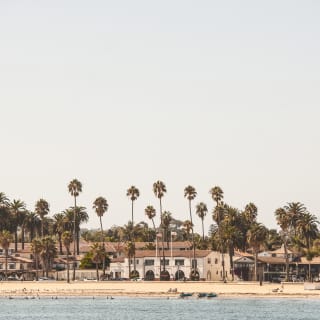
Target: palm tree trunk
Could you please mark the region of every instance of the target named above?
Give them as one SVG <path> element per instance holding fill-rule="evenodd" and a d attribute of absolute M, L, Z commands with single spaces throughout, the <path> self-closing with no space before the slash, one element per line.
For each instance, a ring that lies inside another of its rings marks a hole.
<path fill-rule="evenodd" d="M 190 219 L 192 227 L 192 238 L 193 254 L 193 260 L 192 267 L 191 276 L 193 279 L 191 280 L 194 280 L 194 278 L 196 275 L 196 268 L 197 270 L 195 255 L 195 247 L 194 234 L 192 218 L 191 205 L 191 200 L 189 200 L 189 207 Z"/>
<path fill-rule="evenodd" d="M 18 236 L 17 229 L 16 227 L 14 234 L 14 236 L 15 240 L 14 238 L 15 246 L 15 252 L 19 251 L 18 250 Z"/>
<path fill-rule="evenodd" d="M 5 249 L 5 279 L 7 282 L 8 278 L 8 274 L 7 276 L 8 270 L 8 249 Z"/>
<path fill-rule="evenodd" d="M 205 241 L 204 236 L 204 220 L 202 217 L 201 221 L 202 219 L 202 235 L 203 233 L 202 238 L 204 244 L 204 239 Z"/>
<path fill-rule="evenodd" d="M 101 240 L 100 240 L 103 244 L 103 249 L 105 255 L 105 244 L 103 232 L 102 222 L 102 218 L 103 217 L 99 216 L 100 220 L 101 237 Z M 106 257 L 104 255 L 103 260 L 103 277 L 105 274 L 105 261 Z"/>
<path fill-rule="evenodd" d="M 59 232 L 58 237 L 59 247 L 60 255 L 63 255 L 62 242 L 61 232 L 60 234 Z"/>
<path fill-rule="evenodd" d="M 75 273 L 76 253 L 76 196 L 74 196 L 74 209 L 73 226 L 73 254 L 74 258 L 73 265 L 73 281 L 75 281 Z"/>
<path fill-rule="evenodd" d="M 69 267 L 69 251 L 67 248 L 67 283 L 70 283 Z"/>
<path fill-rule="evenodd" d="M 39 277 L 39 267 L 38 258 L 38 254 L 35 254 L 35 258 L 36 268 L 36 281 L 38 281 Z"/>
<path fill-rule="evenodd" d="M 99 280 L 99 274 L 98 263 L 96 263 L 96 276 L 98 282 Z"/>
<path fill-rule="evenodd" d="M 26 226 L 22 225 L 21 240 L 22 250 L 24 250 L 24 249 L 25 245 L 24 247 L 25 239 L 25 227 Z"/>
<path fill-rule="evenodd" d="M 161 219 L 162 235 L 162 249 L 163 267 L 163 271 L 167 270 L 165 268 L 165 259 L 164 238 L 164 234 L 165 236 L 164 230 L 162 218 L 162 205 L 161 198 L 159 198 L 160 202 L 160 215 Z M 161 269 L 160 271 L 160 279 L 161 277 Z"/>
<path fill-rule="evenodd" d="M 286 281 L 290 280 L 289 279 L 289 262 L 287 248 L 287 241 L 288 240 L 284 239 L 284 247 L 285 255 L 286 271 Z"/>
<path fill-rule="evenodd" d="M 257 281 L 257 260 L 258 254 L 257 250 L 255 250 L 254 259 L 254 281 Z"/>
<path fill-rule="evenodd" d="M 131 241 L 133 242 L 134 249 L 133 258 L 134 270 L 134 274 L 136 274 L 136 265 L 135 250 L 135 243 L 134 228 L 133 213 L 133 203 L 134 203 L 132 199 L 132 233 L 131 237 L 132 237 Z"/>
<path fill-rule="evenodd" d="M 222 276 L 223 282 L 226 282 L 225 274 L 225 270 L 224 253 L 224 248 L 222 242 L 221 232 L 220 219 L 220 215 L 218 211 L 217 221 L 218 225 L 218 227 L 219 241 L 221 253 L 222 264 L 222 268 L 223 278 Z M 216 203 L 216 207 L 218 207 L 218 200 Z"/>

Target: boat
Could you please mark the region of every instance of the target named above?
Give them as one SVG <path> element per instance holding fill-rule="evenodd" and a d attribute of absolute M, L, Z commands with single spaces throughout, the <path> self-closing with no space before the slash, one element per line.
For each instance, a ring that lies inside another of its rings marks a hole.
<path fill-rule="evenodd" d="M 219 296 L 215 293 L 209 293 L 205 296 L 208 298 L 213 298 Z"/>
<path fill-rule="evenodd" d="M 180 292 L 180 298 L 190 297 L 194 294 L 192 293 L 186 293 L 182 292 L 181 294 Z"/>
<path fill-rule="evenodd" d="M 207 293 L 198 293 L 198 298 L 202 298 L 207 297 Z"/>

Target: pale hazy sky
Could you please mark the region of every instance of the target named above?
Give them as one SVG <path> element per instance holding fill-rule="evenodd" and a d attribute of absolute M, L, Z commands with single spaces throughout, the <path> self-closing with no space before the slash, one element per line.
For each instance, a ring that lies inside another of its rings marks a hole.
<path fill-rule="evenodd" d="M 41 196 L 49 201 L 52 215 L 72 205 L 73 201 L 67 190 L 69 181 L 77 177 L 84 185 L 78 203 L 88 208 L 90 219 L 88 227 L 98 227 L 98 221 L 92 209 L 92 201 L 99 196 L 107 197 L 110 209 L 103 219 L 104 227 L 126 223 L 131 217 L 130 201 L 126 198 L 126 191 L 132 184 L 140 189 L 141 197 L 136 201 L 135 222 L 145 219 L 144 208 L 151 203 L 158 209 L 158 203 L 152 192 L 152 183 L 159 179 L 165 182 L 168 192 L 163 200 L 164 208 L 183 221 L 188 218 L 188 203 L 183 197 L 184 187 L 191 183 L 199 192 L 195 202 L 205 201 L 211 211 L 205 221 L 207 226 L 212 223 L 211 212 L 213 205 L 208 190 L 217 184 L 224 190 L 226 202 L 241 209 L 249 202 L 254 202 L 259 210 L 258 219 L 269 227 L 275 227 L 274 210 L 287 202 L 300 201 L 319 218 L 320 165 L 320 107 L 320 2 L 308 0 L 228 1 L 186 1 L 146 1 L 69 0 L 25 1 L 0 0 L 0 57 L 1 165 L 0 190 L 12 199 L 21 198 L 31 210 Z M 200 221 L 195 217 L 196 225 L 200 232 Z"/>

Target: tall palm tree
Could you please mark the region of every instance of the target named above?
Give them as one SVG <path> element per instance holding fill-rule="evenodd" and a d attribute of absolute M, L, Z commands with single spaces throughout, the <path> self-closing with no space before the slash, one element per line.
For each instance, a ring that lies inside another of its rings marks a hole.
<path fill-rule="evenodd" d="M 277 223 L 280 227 L 282 231 L 281 235 L 283 242 L 285 254 L 286 270 L 286 281 L 288 281 L 289 277 L 289 262 L 287 244 L 289 235 L 291 220 L 291 218 L 285 208 L 279 208 L 275 211 L 275 215 Z"/>
<path fill-rule="evenodd" d="M 158 180 L 153 185 L 153 191 L 155 195 L 159 200 L 160 208 L 160 220 L 161 218 L 160 226 L 162 227 L 162 199 L 165 193 L 167 192 L 165 184 L 162 181 Z M 164 229 L 162 228 L 162 247 L 163 265 L 163 270 L 165 273 L 165 260 L 164 241 Z M 160 265 L 160 280 L 161 278 L 161 263 Z"/>
<path fill-rule="evenodd" d="M 49 212 L 49 204 L 46 200 L 42 199 L 41 199 L 37 201 L 35 205 L 35 212 L 37 213 L 41 220 L 41 237 L 45 236 L 44 235 L 44 218 Z"/>
<path fill-rule="evenodd" d="M 69 231 L 64 231 L 62 235 L 62 240 L 64 245 L 66 249 L 67 255 L 67 282 L 70 283 L 70 279 L 69 272 L 70 268 L 69 267 L 69 263 L 70 247 L 72 240 L 73 237 L 71 232 Z"/>
<path fill-rule="evenodd" d="M 20 200 L 15 200 L 15 199 L 10 203 L 9 207 L 13 217 L 14 227 L 14 238 L 15 248 L 15 252 L 17 252 L 18 248 L 18 228 L 21 223 L 21 219 L 22 215 L 26 210 L 26 206 L 24 202 Z"/>
<path fill-rule="evenodd" d="M 12 240 L 12 237 L 9 231 L 5 230 L 4 230 L 0 232 L 0 244 L 3 249 L 5 252 L 5 280 L 9 279 L 8 278 L 7 274 L 8 268 L 8 251 L 10 244 Z"/>
<path fill-rule="evenodd" d="M 36 281 L 38 281 L 39 277 L 39 257 L 42 250 L 42 244 L 41 240 L 37 239 L 33 239 L 31 243 L 31 251 L 35 260 L 36 276 Z"/>
<path fill-rule="evenodd" d="M 254 281 L 257 281 L 257 265 L 258 253 L 260 248 L 264 243 L 266 239 L 268 233 L 266 227 L 260 223 L 255 223 L 253 224 L 252 224 L 251 228 L 248 233 L 248 241 L 250 245 L 253 249 L 255 262 L 254 269 Z"/>
<path fill-rule="evenodd" d="M 130 198 L 131 202 L 131 209 L 132 221 L 132 225 L 134 225 L 133 214 L 134 201 L 137 200 L 140 194 L 139 189 L 134 186 L 132 186 L 127 190 L 127 194 L 126 195 Z M 134 266 L 134 274 L 136 274 L 136 264 L 135 253 L 133 258 Z M 133 243 L 134 246 L 135 244 L 134 234 L 133 232 L 131 239 L 131 240 Z M 134 228 L 133 229 L 134 231 Z"/>
<path fill-rule="evenodd" d="M 207 206 L 205 203 L 201 202 L 196 205 L 196 213 L 199 217 L 201 219 L 202 225 L 202 237 L 203 243 L 205 239 L 204 234 L 204 219 L 208 211 Z"/>
<path fill-rule="evenodd" d="M 189 210 L 190 220 L 193 226 L 192 216 L 191 203 L 192 200 L 194 200 L 197 194 L 197 193 L 194 187 L 189 185 L 190 186 L 185 187 L 184 192 L 184 197 L 187 198 L 189 205 Z M 192 236 L 193 254 L 193 267 L 191 271 L 191 275 L 190 275 L 192 280 L 195 280 L 196 276 L 196 270 L 197 268 L 195 256 L 195 250 L 194 231 L 192 226 Z"/>
<path fill-rule="evenodd" d="M 94 208 L 100 220 L 101 241 L 103 244 L 103 248 L 105 252 L 105 244 L 103 232 L 102 221 L 102 216 L 107 212 L 108 208 L 108 204 L 107 200 L 103 197 L 97 197 L 93 204 L 93 210 Z M 103 275 L 105 275 L 105 259 L 103 259 Z"/>
<path fill-rule="evenodd" d="M 69 183 L 68 188 L 68 190 L 72 197 L 73 195 L 74 199 L 74 204 L 73 211 L 74 209 L 73 216 L 73 243 L 74 245 L 73 250 L 73 254 L 75 257 L 76 253 L 76 212 L 77 202 L 76 200 L 79 195 L 82 191 L 82 186 L 81 182 L 76 179 L 74 179 Z"/>
<path fill-rule="evenodd" d="M 216 206 L 215 210 L 218 211 L 222 204 L 223 195 L 223 191 L 222 190 L 219 186 L 214 186 L 216 187 L 211 188 L 209 192 L 210 193 L 213 200 L 214 201 L 216 202 Z M 221 219 L 221 215 L 219 214 L 217 215 L 218 219 L 216 221 L 218 228 L 219 241 L 219 245 L 221 252 L 222 262 L 223 282 L 226 282 L 225 273 L 224 251 L 223 248 L 222 243 L 221 226 L 220 228 Z"/>

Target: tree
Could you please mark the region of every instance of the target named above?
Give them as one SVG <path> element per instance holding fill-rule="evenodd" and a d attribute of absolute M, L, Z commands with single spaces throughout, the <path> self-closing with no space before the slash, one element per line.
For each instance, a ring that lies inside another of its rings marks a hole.
<path fill-rule="evenodd" d="M 145 209 L 145 213 L 148 218 L 152 221 L 153 227 L 155 233 L 156 247 L 156 259 L 158 255 L 158 240 L 157 233 L 155 225 L 154 218 L 156 216 L 156 212 L 155 208 L 151 205 L 148 205 Z"/>
<path fill-rule="evenodd" d="M 70 247 L 72 240 L 73 237 L 71 232 L 69 231 L 64 231 L 62 235 L 62 240 L 64 245 L 66 249 L 67 255 L 67 282 L 70 283 L 69 269 L 69 263 Z"/>
<path fill-rule="evenodd" d="M 66 218 L 64 214 L 62 213 L 58 213 L 53 216 L 54 220 L 53 229 L 54 233 L 58 235 L 59 249 L 59 254 L 62 255 L 63 255 L 62 244 L 62 234 L 64 233 L 65 229 Z"/>
<path fill-rule="evenodd" d="M 285 254 L 286 270 L 286 281 L 288 281 L 289 277 L 289 262 L 287 246 L 288 239 L 289 235 L 291 220 L 291 218 L 286 209 L 282 208 L 278 208 L 275 212 L 275 215 L 277 223 L 280 227 L 282 231 L 281 236 L 283 241 Z"/>
<path fill-rule="evenodd" d="M 42 245 L 41 240 L 37 239 L 33 239 L 31 243 L 31 250 L 33 254 L 34 259 L 35 259 L 36 277 L 36 281 L 38 281 L 39 277 L 39 260 L 40 254 L 42 250 Z"/>
<path fill-rule="evenodd" d="M 257 265 L 258 253 L 260 248 L 264 243 L 268 233 L 266 227 L 260 223 L 253 223 L 248 233 L 248 239 L 249 245 L 253 248 L 255 264 L 254 269 L 254 281 L 257 281 Z"/>
<path fill-rule="evenodd" d="M 134 213 L 133 207 L 134 209 L 134 201 L 137 200 L 140 194 L 139 191 L 139 189 L 134 186 L 131 186 L 127 191 L 127 196 L 129 197 L 131 201 L 131 206 L 132 224 L 134 227 L 133 211 Z M 134 255 L 133 260 L 134 264 L 134 273 L 136 273 L 136 265 L 135 252 Z M 131 238 L 131 242 L 132 240 L 134 247 L 135 245 L 135 240 L 134 233 L 132 233 Z M 131 229 L 134 230 L 134 229 L 135 228 Z"/>
<path fill-rule="evenodd" d="M 193 226 L 193 224 L 192 218 L 191 201 L 194 200 L 197 194 L 197 193 L 194 187 L 189 185 L 184 190 L 184 197 L 187 198 L 189 205 L 189 210 L 190 220 Z M 190 275 L 192 280 L 196 280 L 196 268 L 197 270 L 195 255 L 195 250 L 194 231 L 192 226 L 191 233 L 192 231 L 192 238 L 193 252 L 193 256 L 194 266 L 191 271 L 191 275 Z"/>
<path fill-rule="evenodd" d="M 26 206 L 24 202 L 20 200 L 13 200 L 12 203 L 10 203 L 9 207 L 13 217 L 14 229 L 14 238 L 15 248 L 15 252 L 17 252 L 18 248 L 18 228 L 22 223 L 22 219 L 23 214 L 26 210 Z"/>
<path fill-rule="evenodd" d="M 94 208 L 100 221 L 101 237 L 101 241 L 103 244 L 103 248 L 105 251 L 105 244 L 103 232 L 102 221 L 102 216 L 106 213 L 108 209 L 108 205 L 107 200 L 103 197 L 97 197 L 93 204 L 93 210 Z M 105 259 L 103 259 L 103 275 L 105 275 Z"/>
<path fill-rule="evenodd" d="M 82 186 L 81 182 L 76 179 L 74 179 L 69 183 L 68 188 L 68 190 L 72 197 L 73 195 L 74 199 L 74 204 L 73 211 L 74 209 L 73 216 L 73 241 L 74 245 L 73 250 L 73 254 L 75 257 L 76 253 L 76 210 L 77 204 L 76 200 L 79 195 L 82 191 Z"/>
<path fill-rule="evenodd" d="M 49 212 L 49 203 L 45 200 L 43 199 L 41 199 L 37 201 L 35 205 L 35 212 L 37 213 L 41 220 L 41 237 L 45 236 L 44 235 L 44 225 L 43 220 L 44 222 L 44 218 Z"/>
<path fill-rule="evenodd" d="M 221 222 L 221 218 L 222 218 L 220 213 L 224 213 L 222 200 L 223 198 L 223 193 L 222 189 L 218 186 L 214 186 L 216 187 L 211 188 L 209 192 L 211 195 L 212 199 L 216 202 L 216 206 L 214 210 L 214 214 L 216 211 L 217 215 L 217 219 L 216 222 L 218 227 L 219 245 L 220 249 L 221 247 L 222 267 L 223 277 L 223 281 L 224 283 L 226 281 L 225 274 L 225 272 L 224 251 L 222 247 L 222 240 L 220 224 Z"/>
<path fill-rule="evenodd" d="M 52 237 L 48 236 L 41 239 L 41 243 L 42 245 L 40 254 L 42 261 L 44 270 L 46 277 L 48 277 L 48 273 L 52 266 L 54 258 L 55 258 L 57 251 L 56 247 L 55 246 L 55 242 Z"/>
<path fill-rule="evenodd" d="M 12 237 L 9 231 L 5 230 L 4 230 L 0 232 L 0 244 L 3 249 L 5 252 L 5 280 L 9 279 L 8 278 L 8 273 L 7 275 L 8 267 L 8 251 L 10 244 L 12 240 Z"/>
<path fill-rule="evenodd" d="M 29 231 L 29 242 L 32 242 L 36 235 L 40 236 L 41 230 L 41 220 L 40 220 L 38 215 L 34 212 L 27 211 L 26 214 L 24 222 L 25 228 L 28 233 Z"/>
<path fill-rule="evenodd" d="M 153 191 L 155 195 L 159 200 L 160 208 L 160 220 L 161 218 L 160 226 L 162 226 L 162 199 L 165 193 L 167 192 L 165 184 L 161 181 L 158 180 L 158 181 L 153 184 Z M 163 271 L 165 274 L 165 260 L 164 241 L 164 230 L 162 227 L 162 247 L 163 265 Z M 161 278 L 161 266 L 160 268 L 160 280 Z"/>
<path fill-rule="evenodd" d="M 208 211 L 206 204 L 202 202 L 201 202 L 196 205 L 196 213 L 199 217 L 201 219 L 202 225 L 202 238 L 203 242 L 205 241 L 204 234 L 204 219 Z"/>
<path fill-rule="evenodd" d="M 96 268 L 96 275 L 98 281 L 99 279 L 99 264 L 101 264 L 105 258 L 105 253 L 104 249 L 102 245 L 98 243 L 94 243 L 91 247 L 92 255 L 92 260 L 94 264 L 95 262 Z"/>

